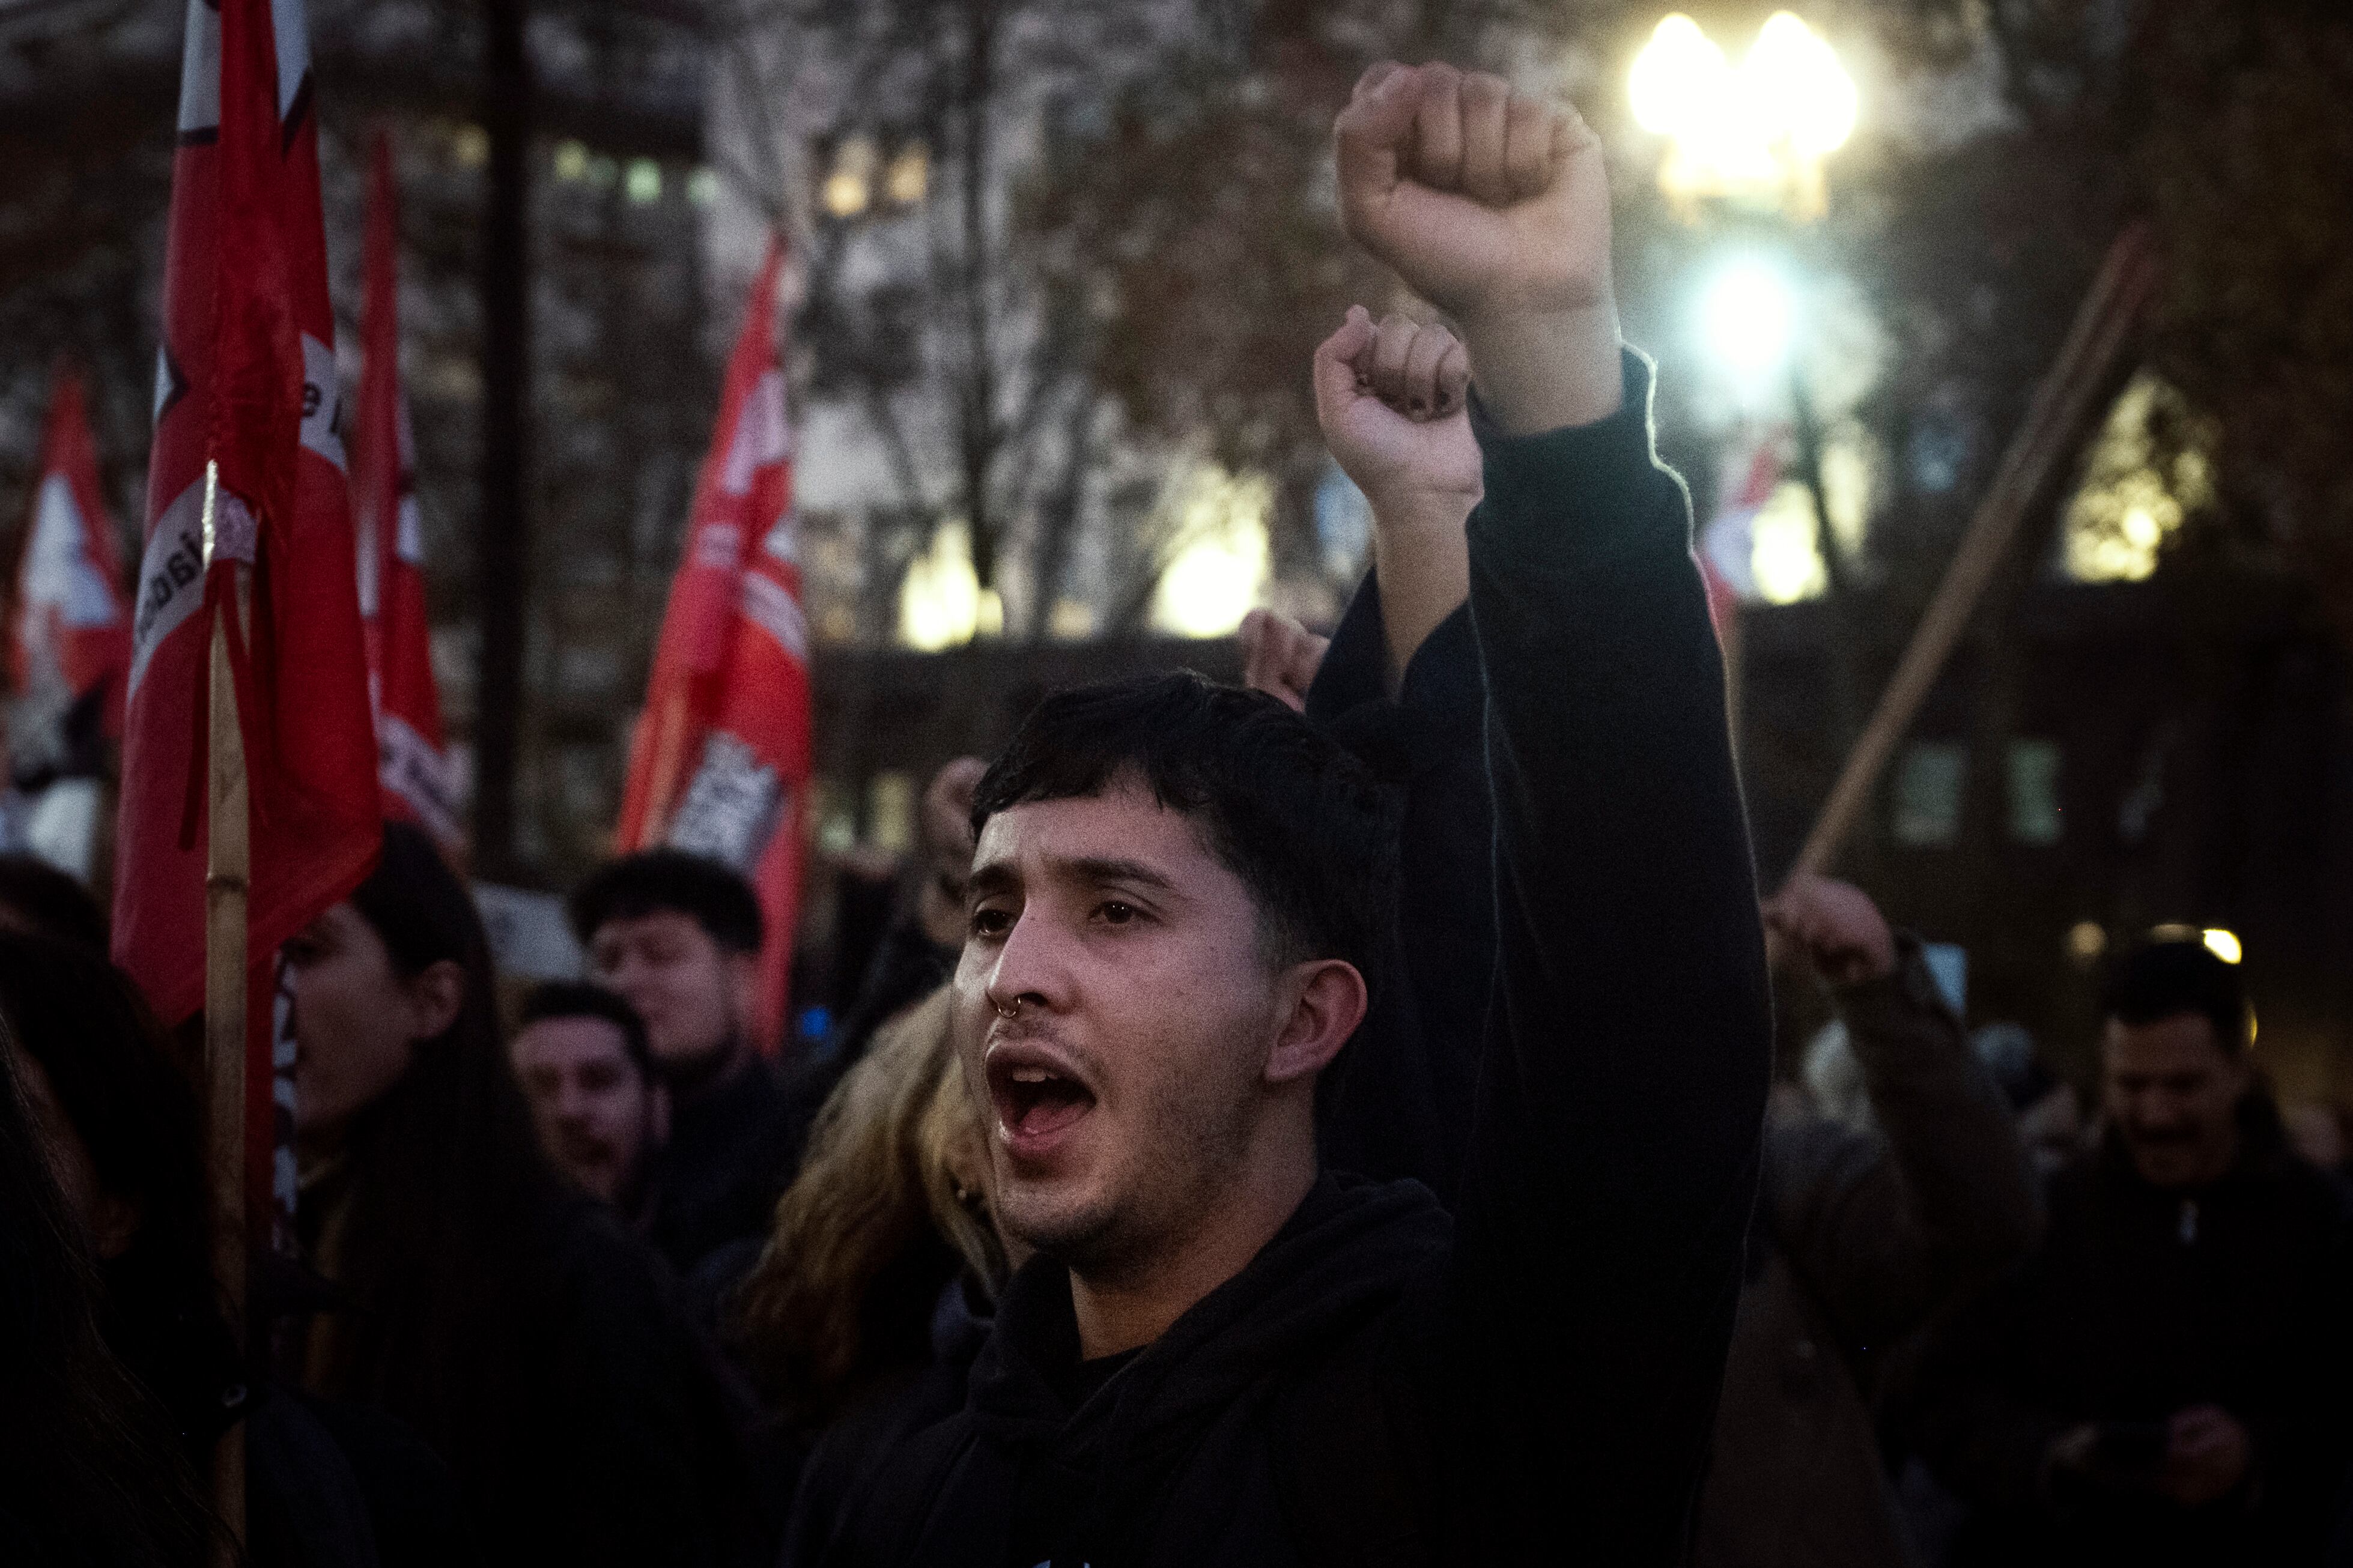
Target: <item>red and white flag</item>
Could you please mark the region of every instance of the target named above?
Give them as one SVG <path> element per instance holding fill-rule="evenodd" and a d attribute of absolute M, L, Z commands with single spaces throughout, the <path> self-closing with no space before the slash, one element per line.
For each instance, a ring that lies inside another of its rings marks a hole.
<path fill-rule="evenodd" d="M 55 757 L 65 755 L 67 716 L 83 704 L 96 704 L 94 732 L 111 738 L 121 734 L 124 679 L 132 656 L 131 616 L 122 587 L 114 522 L 104 503 L 80 377 L 62 363 L 55 376 L 33 515 L 18 569 L 13 606 L 12 677 L 20 700 L 15 725 L 20 732 L 29 721 L 56 731 L 40 737 L 12 733 L 13 747 L 43 746 Z"/>
<path fill-rule="evenodd" d="M 672 584 L 643 710 L 638 723 L 616 847 L 625 853 L 663 844 L 724 861 L 746 876 L 759 896 L 765 923 L 759 1033 L 764 1049 L 781 1042 L 801 871 L 801 827 L 811 753 L 807 647 L 791 496 L 791 437 L 774 311 L 783 249 L 772 239 L 726 373 L 717 428 L 700 476 L 685 549 Z"/>
<path fill-rule="evenodd" d="M 321 209 L 316 125 L 302 0 L 189 0 L 143 552 L 136 587 L 116 867 L 114 953 L 167 1022 L 192 1015 L 203 1002 L 206 806 L 209 642 L 216 617 L 227 622 L 250 792 L 249 958 L 257 977 L 248 1087 L 258 1178 L 270 1145 L 269 966 L 279 946 L 367 874 L 380 842 L 381 811 L 359 616 Z M 210 561 L 203 531 L 207 460 L 218 463 L 218 490 Z M 251 566 L 248 616 L 237 614 L 236 563 Z"/>
<path fill-rule="evenodd" d="M 1755 521 L 1780 483 L 1779 432 L 1768 429 L 1751 446 L 1729 455 L 1722 468 L 1717 511 L 1699 531 L 1697 552 L 1709 592 L 1711 610 L 1721 627 L 1741 605 L 1763 598 L 1754 570 Z"/>
<path fill-rule="evenodd" d="M 389 141 L 381 132 L 374 142 L 362 325 L 364 357 L 351 447 L 351 474 L 359 605 L 364 631 L 385 816 L 417 821 L 449 850 L 461 843 L 459 790 L 445 742 L 431 657 L 426 605 L 421 521 L 414 491 L 414 442 L 399 370 L 397 306 L 397 208 Z"/>

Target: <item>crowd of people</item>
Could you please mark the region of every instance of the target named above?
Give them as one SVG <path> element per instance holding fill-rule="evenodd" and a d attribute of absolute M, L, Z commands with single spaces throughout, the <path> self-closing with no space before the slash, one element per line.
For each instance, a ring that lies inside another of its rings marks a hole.
<path fill-rule="evenodd" d="M 1853 886 L 1807 876 L 1759 900 L 1684 489 L 1651 450 L 1649 362 L 1619 343 L 1601 152 L 1575 114 L 1439 65 L 1368 72 L 1337 128 L 1338 197 L 1348 233 L 1454 326 L 1351 311 L 1311 367 L 1326 441 L 1373 505 L 1375 567 L 1328 641 L 1264 615 L 1248 626 L 1249 689 L 1176 673 L 1050 695 L 992 763 L 958 762 L 934 783 L 913 892 L 824 1048 L 776 1064 L 753 1040 L 762 911 L 733 871 L 670 849 L 610 863 L 569 900 L 587 971 L 506 1007 L 468 889 L 419 830 L 388 823 L 375 872 L 284 949 L 295 1055 L 296 1245 L 252 1257 L 241 1323 L 217 1290 L 193 1059 L 108 959 L 105 916 L 71 879 L 21 860 L 0 868 L 0 1547 L 28 1565 L 217 1562 L 219 1439 L 242 1434 L 245 1556 L 255 1564 L 1329 1564 L 1560 1561 L 1767 1566 L 2353 1563 L 2347 1188 L 2295 1153 L 2255 1064 L 2237 972 L 2191 941 L 2136 945 L 2108 975 L 2092 1131 L 2041 1136 L 2052 1077 L 1968 1036 L 1910 936 Z M 1770 965 L 1832 998 L 1859 1089 L 1844 1106 L 1811 1095 L 1773 1039 Z"/>

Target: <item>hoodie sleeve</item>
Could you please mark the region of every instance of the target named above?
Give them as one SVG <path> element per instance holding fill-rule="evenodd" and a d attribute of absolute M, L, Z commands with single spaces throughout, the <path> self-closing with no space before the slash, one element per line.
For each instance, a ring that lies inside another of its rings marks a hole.
<path fill-rule="evenodd" d="M 1730 750 L 1723 671 L 1691 545 L 1689 500 L 1679 478 L 1655 459 L 1650 421 L 1651 364 L 1629 351 L 1622 409 L 1596 425 L 1507 438 L 1477 419 L 1486 498 L 1470 521 L 1471 609 L 1486 689 L 1485 753 L 1493 804 L 1497 955 L 1449 1295 L 1465 1426 L 1458 1507 L 1505 1546 L 1536 1530 L 1592 1560 L 1628 1564 L 1680 1562 L 1713 1423 L 1756 1186 L 1770 1044 L 1770 1005 L 1749 845 Z"/>
<path fill-rule="evenodd" d="M 1327 1079 L 1319 1100 L 1319 1142 L 1327 1165 L 1379 1179 L 1418 1179 L 1448 1203 L 1453 1198 L 1468 1134 L 1493 952 L 1488 794 L 1482 746 L 1483 692 L 1468 607 L 1458 607 L 1417 648 L 1393 697 L 1386 689 L 1387 649 L 1378 579 L 1368 574 L 1341 623 L 1307 698 L 1307 713 L 1401 793 L 1397 942 L 1368 1017 Z"/>
<path fill-rule="evenodd" d="M 1894 973 L 1841 992 L 1837 998 L 1881 1133 L 1862 1134 L 1823 1120 L 1777 1124 L 1767 1139 L 1766 1221 L 1799 1278 L 1843 1331 L 1850 1345 L 1886 1344 L 2023 1257 L 2040 1236 L 2040 1197 L 2010 1109 L 1927 970 L 1917 939 L 1904 933 Z"/>

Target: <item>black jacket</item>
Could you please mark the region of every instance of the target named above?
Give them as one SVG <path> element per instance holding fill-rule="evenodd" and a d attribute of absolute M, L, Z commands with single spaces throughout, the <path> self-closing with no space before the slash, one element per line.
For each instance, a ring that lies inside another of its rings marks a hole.
<path fill-rule="evenodd" d="M 1650 447 L 1648 363 L 1628 355 L 1626 409 L 1597 426 L 1510 440 L 1482 429 L 1487 499 L 1471 521 L 1472 614 L 1486 689 L 1486 767 L 1495 804 L 1496 977 L 1454 1222 L 1422 1186 L 1324 1178 L 1260 1256 L 1089 1395 L 1076 1387 L 1078 1349 L 1066 1273 L 1038 1260 L 1015 1278 L 961 1412 L 913 1436 L 868 1480 L 822 1562 L 986 1565 L 1492 1562 L 1672 1563 L 1682 1552 L 1716 1398 L 1757 1173 L 1770 1015 L 1746 833 L 1727 743 L 1721 668 L 1690 546 L 1687 498 Z"/>
<path fill-rule="evenodd" d="M 726 1079 L 674 1104 L 670 1140 L 649 1164 L 647 1202 L 647 1237 L 681 1279 L 691 1277 L 702 1260 L 732 1241 L 767 1235 L 776 1200 L 795 1173 L 800 1129 L 787 1091 L 767 1062 L 754 1059 L 741 1064 Z"/>
<path fill-rule="evenodd" d="M 2049 1189 L 2049 1228 L 2042 1247 L 1988 1299 L 1945 1330 L 1924 1368 L 1915 1422 L 1920 1450 L 1943 1480 L 1978 1510 L 1956 1550 L 1958 1563 L 2035 1564 L 2101 1560 L 2148 1564 L 2309 1563 L 2316 1559 L 2353 1436 L 2348 1421 L 2347 1234 L 2343 1210 L 2327 1178 L 2291 1153 L 2270 1100 L 2258 1095 L 2242 1106 L 2241 1158 L 2222 1180 L 2193 1194 L 2162 1191 L 2141 1180 L 2113 1134 L 2094 1158 L 2057 1173 Z M 2252 1431 L 2254 1474 L 2237 1494 L 2200 1510 L 2182 1510 L 2126 1472 L 2146 1469 L 2127 1449 L 2161 1444 L 2160 1424 L 2185 1406 L 2220 1405 Z M 2083 1422 L 2116 1423 L 2118 1469 L 2097 1482 L 2055 1481 L 2044 1464 L 2053 1438 Z"/>
<path fill-rule="evenodd" d="M 516 1404 L 494 1469 L 459 1469 L 480 1528 L 485 1563 L 538 1562 L 634 1568 L 714 1568 L 757 1555 L 761 1537 L 733 1414 L 708 1350 L 689 1321 L 675 1279 L 659 1259 L 597 1205 L 575 1199 L 548 1216 L 554 1268 L 540 1284 L 544 1297 L 521 1305 L 527 1324 L 514 1372 Z"/>

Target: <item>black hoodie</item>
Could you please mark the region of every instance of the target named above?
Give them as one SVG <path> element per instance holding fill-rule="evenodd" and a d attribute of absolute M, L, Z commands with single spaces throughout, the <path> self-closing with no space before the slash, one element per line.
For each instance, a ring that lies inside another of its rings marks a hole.
<path fill-rule="evenodd" d="M 868 1477 L 820 1563 L 1019 1568 L 1181 1568 L 1253 1564 L 1679 1561 L 1712 1424 L 1755 1189 L 1771 1026 L 1754 883 L 1726 731 L 1721 668 L 1690 545 L 1688 499 L 1651 451 L 1648 363 L 1628 354 L 1624 409 L 1594 426 L 1513 439 L 1479 426 L 1487 497 L 1470 521 L 1471 614 L 1485 689 L 1485 770 L 1493 799 L 1494 974 L 1452 1226 L 1425 1187 L 1324 1177 L 1254 1260 L 1090 1393 L 1062 1269 L 1036 1260 L 1016 1279 L 959 1413 L 913 1436 Z"/>

